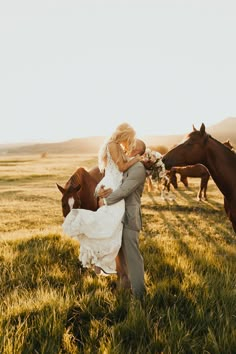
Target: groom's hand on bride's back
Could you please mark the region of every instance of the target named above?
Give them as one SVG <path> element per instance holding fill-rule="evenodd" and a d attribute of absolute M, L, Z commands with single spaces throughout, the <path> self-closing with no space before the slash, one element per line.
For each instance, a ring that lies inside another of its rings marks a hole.
<path fill-rule="evenodd" d="M 103 186 L 101 186 L 97 193 L 97 196 L 100 198 L 105 198 L 109 196 L 112 192 L 113 190 L 110 188 L 106 188 Z"/>
<path fill-rule="evenodd" d="M 104 198 L 108 197 L 112 192 L 113 190 L 110 188 L 106 188 L 103 186 L 102 185 L 98 191 L 97 196 L 98 194 L 98 206 L 99 208 L 105 205 L 106 205 Z"/>

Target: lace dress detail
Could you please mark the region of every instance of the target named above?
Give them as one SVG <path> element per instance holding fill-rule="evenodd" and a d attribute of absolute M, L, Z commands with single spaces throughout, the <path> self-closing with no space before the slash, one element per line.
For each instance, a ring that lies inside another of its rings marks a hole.
<path fill-rule="evenodd" d="M 92 211 L 83 209 L 72 209 L 66 217 L 62 226 L 64 232 L 71 237 L 78 240 L 80 244 L 80 254 L 79 258 L 84 267 L 89 267 L 94 265 L 98 266 L 106 273 L 116 273 L 116 268 L 115 259 L 121 246 L 122 232 L 123 227 L 122 220 L 125 208 L 124 200 L 122 200 L 112 205 L 103 206 L 96 211 Z M 106 146 L 107 156 L 107 164 L 105 170 L 105 176 L 99 183 L 95 189 L 99 189 L 102 184 L 107 188 L 117 189 L 121 185 L 123 174 L 114 162 L 109 151 L 108 146 Z"/>

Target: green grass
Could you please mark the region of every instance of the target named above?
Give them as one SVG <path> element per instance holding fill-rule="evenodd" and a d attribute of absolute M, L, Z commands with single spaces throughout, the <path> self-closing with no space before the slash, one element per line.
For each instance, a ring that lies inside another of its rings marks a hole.
<path fill-rule="evenodd" d="M 61 195 L 57 188 L 56 183 L 63 185 L 74 171 L 81 165 L 90 168 L 96 164 L 96 158 L 87 156 L 65 156 L 60 155 L 46 158 L 12 157 L 12 165 L 9 157 L 1 158 L 0 185 L 0 206 L 1 210 L 0 235 L 0 353 L 6 354 L 33 353 L 55 354 L 74 353 L 198 353 L 236 353 L 236 236 L 224 212 L 222 196 L 212 180 L 208 184 L 208 202 L 196 202 L 199 179 L 191 179 L 189 190 L 180 184 L 178 191 L 171 190 L 173 200 L 163 200 L 158 192 L 148 193 L 146 188 L 142 198 L 143 228 L 140 237 L 140 246 L 144 258 L 147 295 L 143 305 L 134 300 L 129 293 L 114 290 L 115 276 L 107 277 L 98 277 L 90 270 L 83 269 L 78 259 L 79 251 L 79 244 L 62 234 L 61 225 L 63 221 L 60 201 Z"/>

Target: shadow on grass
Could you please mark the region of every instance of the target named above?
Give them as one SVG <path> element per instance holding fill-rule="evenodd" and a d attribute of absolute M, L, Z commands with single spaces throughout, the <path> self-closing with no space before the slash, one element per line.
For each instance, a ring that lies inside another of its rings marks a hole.
<path fill-rule="evenodd" d="M 208 258 L 204 259 L 204 253 L 194 251 L 182 237 L 182 230 L 175 230 L 169 241 L 170 246 L 159 243 L 158 239 L 149 237 L 141 246 L 145 262 L 148 292 L 145 302 L 142 306 L 124 292 L 112 292 L 112 278 L 99 278 L 91 271 L 83 269 L 78 259 L 78 244 L 58 235 L 9 242 L 5 245 L 6 252 L 1 254 L 4 266 L 1 270 L 2 288 L 1 298 L 5 303 L 6 313 L 2 314 L 1 324 L 4 336 L 17 345 L 16 331 L 23 342 L 18 343 L 19 352 L 39 352 L 43 353 L 64 352 L 104 352 L 135 353 L 141 352 L 196 353 L 206 350 L 213 352 L 213 347 L 208 337 L 209 327 L 218 341 L 220 352 L 229 352 L 234 345 L 233 338 L 230 342 L 220 336 L 227 330 L 230 334 L 233 324 L 231 314 L 232 306 L 236 304 L 232 292 L 231 296 L 224 272 Z M 196 273 L 200 282 L 196 283 L 191 281 L 191 275 Z M 186 268 L 181 262 L 182 258 L 190 265 Z M 203 237 L 199 228 L 195 237 Z M 4 348 L 5 343 L 0 340 L 0 349 Z M 182 215 L 177 222 L 183 224 Z M 12 249 L 12 258 L 8 253 Z M 185 223 L 182 228 L 187 229 Z"/>

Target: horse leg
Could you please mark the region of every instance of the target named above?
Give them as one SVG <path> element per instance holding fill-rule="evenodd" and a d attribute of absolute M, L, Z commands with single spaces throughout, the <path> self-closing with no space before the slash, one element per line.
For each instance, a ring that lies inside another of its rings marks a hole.
<path fill-rule="evenodd" d="M 202 199 L 202 188 L 200 185 L 197 196 L 197 201 L 201 201 Z"/>
<path fill-rule="evenodd" d="M 182 183 L 183 183 L 186 188 L 188 188 L 188 181 L 187 177 L 185 177 L 181 175 L 181 179 L 180 179 Z"/>
<path fill-rule="evenodd" d="M 161 197 L 162 199 L 166 199 L 166 191 L 165 193 L 166 188 L 163 184 L 161 187 Z"/>
<path fill-rule="evenodd" d="M 188 183 L 187 178 L 181 175 L 180 176 L 180 183 L 181 181 L 186 188 L 188 187 Z"/>
<path fill-rule="evenodd" d="M 207 175 L 203 180 L 202 178 L 202 182 L 204 197 L 204 199 L 207 200 L 207 193 L 206 195 L 209 178 L 209 175 Z"/>
<path fill-rule="evenodd" d="M 230 216 L 229 218 L 232 224 L 233 229 L 236 234 L 236 207 L 234 203 L 231 203 L 230 208 Z"/>
<path fill-rule="evenodd" d="M 236 208 L 233 203 L 229 203 L 227 199 L 224 196 L 224 207 L 226 214 L 231 222 L 234 231 L 236 234 Z"/>
<path fill-rule="evenodd" d="M 204 194 L 204 198 L 207 202 L 207 199 L 208 201 L 206 192 L 207 190 L 207 183 L 204 187 L 203 192 Z"/>
<path fill-rule="evenodd" d="M 201 201 L 202 199 L 202 189 L 203 191 L 202 178 L 201 180 L 198 192 L 197 197 L 197 201 Z"/>
<path fill-rule="evenodd" d="M 147 176 L 148 191 L 149 192 L 151 192 L 153 189 L 152 180 L 151 182 L 151 177 L 149 176 Z"/>
<path fill-rule="evenodd" d="M 170 192 L 170 179 L 168 177 L 164 177 L 163 187 L 164 191 L 166 188 L 167 192 Z"/>
<path fill-rule="evenodd" d="M 209 178 L 209 176 L 206 177 L 206 179 L 204 175 L 201 179 L 200 188 L 198 193 L 198 197 L 199 199 L 197 200 L 202 200 L 202 194 L 203 192 L 203 196 L 204 200 L 207 200 L 206 189 L 207 191 L 207 186 Z"/>
<path fill-rule="evenodd" d="M 170 181 L 168 181 L 166 187 L 167 191 L 170 192 Z"/>

